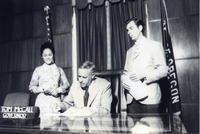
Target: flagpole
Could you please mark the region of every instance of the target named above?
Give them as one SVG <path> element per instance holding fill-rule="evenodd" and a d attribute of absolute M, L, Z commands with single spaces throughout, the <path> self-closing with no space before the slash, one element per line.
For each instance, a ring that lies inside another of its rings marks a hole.
<path fill-rule="evenodd" d="M 145 2 L 145 9 L 146 23 L 146 34 L 147 38 L 150 38 L 150 33 L 149 30 L 150 32 L 149 27 L 149 17 L 148 12 L 147 1 L 143 1 Z"/>
<path fill-rule="evenodd" d="M 107 45 L 107 70 L 111 70 L 112 69 L 111 54 L 111 31 L 110 26 L 111 28 L 110 24 L 111 26 L 110 21 L 110 4 L 108 0 L 105 1 L 105 5 L 106 9 L 105 7 L 106 13 L 106 30 L 107 36 L 106 34 L 107 38 L 107 41 L 106 39 Z"/>
<path fill-rule="evenodd" d="M 77 80 L 77 32 L 76 21 L 76 17 L 75 0 L 73 0 L 72 3 L 72 8 L 73 12 L 72 19 L 72 80 L 73 82 Z"/>

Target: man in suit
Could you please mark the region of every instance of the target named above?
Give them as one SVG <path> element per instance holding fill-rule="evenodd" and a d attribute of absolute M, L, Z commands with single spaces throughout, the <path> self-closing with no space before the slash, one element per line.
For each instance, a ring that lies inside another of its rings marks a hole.
<path fill-rule="evenodd" d="M 148 39 L 147 38 L 143 36 L 142 31 L 143 31 L 144 23 L 140 20 L 136 18 L 131 18 L 133 19 L 128 20 L 126 24 L 127 33 L 134 42 L 133 46 L 128 50 L 126 56 L 126 60 L 124 70 L 125 70 L 123 75 L 122 76 L 122 83 L 123 87 L 127 90 L 124 91 L 127 93 L 127 109 L 129 113 L 141 113 L 146 112 L 150 113 L 155 112 L 159 112 L 159 105 L 161 101 L 161 92 L 160 87 L 158 83 L 159 80 L 164 77 L 167 76 L 167 68 L 164 51 L 162 45 L 158 42 Z"/>
<path fill-rule="evenodd" d="M 67 96 L 65 97 L 61 106 L 61 109 L 65 111 L 64 114 L 71 115 L 78 115 L 82 116 L 85 115 L 89 115 L 97 113 L 103 114 L 108 113 L 110 113 L 111 107 L 112 95 L 110 86 L 111 86 L 110 82 L 102 78 L 96 77 L 95 74 L 95 66 L 92 62 L 88 61 L 86 61 L 79 67 L 78 72 L 78 81 L 73 82 L 73 83 Z"/>

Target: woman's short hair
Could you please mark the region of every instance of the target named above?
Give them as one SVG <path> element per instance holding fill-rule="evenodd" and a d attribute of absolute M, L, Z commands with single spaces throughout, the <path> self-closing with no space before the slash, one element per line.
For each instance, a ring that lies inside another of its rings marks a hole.
<path fill-rule="evenodd" d="M 95 66 L 93 62 L 89 61 L 86 61 L 78 68 L 83 69 L 91 69 L 92 74 L 94 71 L 95 73 Z"/>
<path fill-rule="evenodd" d="M 40 54 L 42 57 L 42 54 L 44 50 L 44 49 L 49 48 L 52 52 L 54 56 L 55 54 L 55 52 L 53 44 L 49 42 L 45 42 L 45 43 L 41 45 L 40 50 Z"/>

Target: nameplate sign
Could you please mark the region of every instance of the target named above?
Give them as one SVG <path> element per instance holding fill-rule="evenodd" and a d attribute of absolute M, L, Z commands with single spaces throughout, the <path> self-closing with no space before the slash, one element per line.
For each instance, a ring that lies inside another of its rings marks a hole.
<path fill-rule="evenodd" d="M 0 109 L 0 118 L 11 119 L 33 119 L 38 116 L 39 109 L 38 107 L 30 106 L 1 106 Z"/>

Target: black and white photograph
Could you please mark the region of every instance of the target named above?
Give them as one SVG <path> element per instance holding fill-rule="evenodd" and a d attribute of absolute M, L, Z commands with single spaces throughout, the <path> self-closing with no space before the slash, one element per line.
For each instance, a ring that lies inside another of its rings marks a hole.
<path fill-rule="evenodd" d="M 199 0 L 0 0 L 0 7 L 0 127 L 0 134 L 115 134 L 187 134 L 199 134 L 199 128 L 199 59 Z"/>

